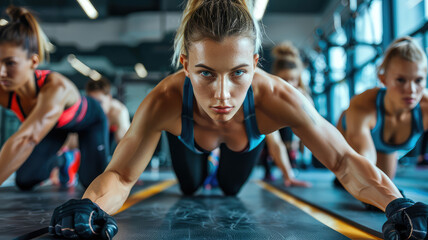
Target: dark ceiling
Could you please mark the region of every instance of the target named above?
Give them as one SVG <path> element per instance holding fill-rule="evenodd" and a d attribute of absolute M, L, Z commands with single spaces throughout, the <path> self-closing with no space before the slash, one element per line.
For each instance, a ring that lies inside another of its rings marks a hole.
<path fill-rule="evenodd" d="M 160 0 L 162 1 L 154 0 L 92 0 L 91 2 L 97 10 L 99 14 L 98 19 L 104 19 L 110 17 L 125 16 L 133 12 L 156 11 L 181 11 L 182 0 Z M 13 4 L 19 6 L 24 6 L 29 8 L 36 12 L 40 19 L 45 22 L 61 22 L 79 19 L 87 19 L 87 17 L 76 0 L 7 0 L 2 2 L 1 7 L 5 7 L 9 4 Z"/>
<path fill-rule="evenodd" d="M 170 64 L 170 60 L 172 53 L 172 41 L 174 36 L 173 32 L 165 34 L 163 41 L 153 42 L 144 42 L 134 46 L 130 46 L 118 44 L 106 44 L 89 51 L 79 50 L 75 45 L 60 45 L 54 42 L 56 50 L 51 56 L 51 64 L 59 63 L 69 54 L 74 54 L 77 56 L 101 56 L 107 58 L 114 67 L 113 71 L 117 72 L 118 68 L 122 71 L 129 72 L 133 71 L 134 64 L 141 61 L 149 71 L 167 72 L 171 70 Z M 61 23 L 70 22 L 78 20 L 89 20 L 76 0 L 0 0 L 0 7 L 1 12 L 0 17 L 5 17 L 5 10 L 8 5 L 24 6 L 30 9 L 35 13 L 42 23 Z M 99 13 L 99 17 L 92 21 L 103 20 L 113 17 L 120 17 L 137 12 L 182 12 L 184 5 L 183 0 L 91 0 L 91 1 Z M 270 0 L 267 7 L 266 14 L 272 13 L 297 14 L 322 14 L 331 0 Z M 78 74 L 71 78 L 75 80 L 80 78 L 84 79 Z M 98 69 L 104 74 L 102 69 Z"/>
<path fill-rule="evenodd" d="M 99 13 L 99 19 L 103 19 L 109 17 L 124 16 L 134 12 L 155 11 L 176 11 L 181 12 L 184 7 L 184 0 L 93 0 L 91 1 Z M 2 0 L 0 4 L 0 8 L 3 9 L 10 4 L 21 6 L 25 6 L 36 12 L 41 20 L 45 22 L 60 22 L 78 19 L 88 19 L 82 10 L 76 0 Z M 331 0 L 269 0 L 266 13 L 285 13 L 308 14 L 313 14 L 322 13 Z"/>

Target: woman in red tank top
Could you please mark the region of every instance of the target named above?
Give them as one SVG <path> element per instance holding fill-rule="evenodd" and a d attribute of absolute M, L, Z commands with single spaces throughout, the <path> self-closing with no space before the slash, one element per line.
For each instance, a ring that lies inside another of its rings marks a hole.
<path fill-rule="evenodd" d="M 8 24 L 0 27 L 0 106 L 13 110 L 22 123 L 18 131 L 5 142 L 0 153 L 0 184 L 6 180 L 13 172 L 17 171 L 16 182 L 21 189 L 29 189 L 49 177 L 49 171 L 56 165 L 55 154 L 63 143 L 68 132 L 82 132 L 82 141 L 92 141 L 87 137 L 85 138 L 83 133 L 89 131 L 91 125 L 101 123 L 106 120 L 102 110 L 89 114 L 88 108 L 100 109 L 99 104 L 88 98 L 81 97 L 78 89 L 69 79 L 58 73 L 45 70 L 37 70 L 38 65 L 47 57 L 47 40 L 35 18 L 29 11 L 23 8 L 11 6 L 6 10 L 11 20 Z M 98 163 L 96 174 L 82 174 L 90 176 L 84 185 L 88 185 L 95 176 L 102 172 L 106 165 L 107 155 L 97 150 L 97 145 L 107 146 L 104 141 L 104 135 L 107 135 L 107 128 L 100 124 L 99 136 L 95 148 L 92 143 L 90 149 L 86 149 L 82 156 L 83 162 L 83 155 L 87 156 L 95 154 Z"/>

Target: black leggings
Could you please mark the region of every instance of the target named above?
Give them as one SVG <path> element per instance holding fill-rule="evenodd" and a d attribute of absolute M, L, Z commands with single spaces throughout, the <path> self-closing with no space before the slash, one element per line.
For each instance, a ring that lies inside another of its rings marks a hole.
<path fill-rule="evenodd" d="M 102 173 L 107 165 L 109 153 L 108 134 L 108 123 L 105 115 L 100 105 L 94 99 L 87 97 L 88 107 L 85 115 L 81 121 L 68 124 L 61 128 L 53 128 L 47 135 L 34 149 L 30 156 L 16 172 L 16 183 L 19 188 L 23 190 L 30 190 L 36 185 L 48 178 L 52 169 L 60 164 L 59 159 L 56 155 L 58 151 L 64 143 L 69 132 L 77 132 L 79 137 L 79 146 L 81 154 L 81 163 L 78 172 L 80 181 L 85 188 L 100 174 Z"/>
<path fill-rule="evenodd" d="M 202 185 L 206 177 L 207 177 L 208 153 L 198 154 L 190 150 L 175 136 L 167 132 L 168 137 L 173 168 L 180 184 L 180 188 L 185 195 L 192 195 Z M 219 186 L 221 188 L 225 195 L 236 195 L 247 180 L 252 170 L 259 158 L 261 152 L 264 146 L 264 142 L 263 142 L 250 152 L 234 152 L 227 148 L 225 144 L 220 144 L 220 157 L 217 175 Z"/>

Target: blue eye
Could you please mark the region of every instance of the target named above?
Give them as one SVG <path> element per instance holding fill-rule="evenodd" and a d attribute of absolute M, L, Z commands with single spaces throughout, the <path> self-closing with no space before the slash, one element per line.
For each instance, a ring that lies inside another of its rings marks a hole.
<path fill-rule="evenodd" d="M 236 71 L 235 71 L 234 75 L 237 76 L 242 76 L 245 72 L 242 70 L 238 70 Z"/>
<path fill-rule="evenodd" d="M 202 76 L 207 77 L 211 77 L 212 76 L 211 72 L 207 71 L 202 71 L 201 74 Z"/>

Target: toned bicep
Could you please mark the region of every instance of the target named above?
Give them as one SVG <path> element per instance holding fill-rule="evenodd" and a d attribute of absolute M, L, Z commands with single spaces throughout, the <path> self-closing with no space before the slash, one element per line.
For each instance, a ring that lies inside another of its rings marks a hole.
<path fill-rule="evenodd" d="M 318 114 L 312 114 L 311 120 L 303 122 L 302 125 L 292 128 L 293 132 L 301 139 L 304 145 L 308 147 L 315 156 L 329 169 L 334 171 L 338 164 L 351 149 L 342 135 L 337 129 Z"/>
<path fill-rule="evenodd" d="M 365 158 L 352 149 L 338 129 L 325 120 L 313 109 L 304 104 L 301 108 L 297 108 L 296 115 L 300 117 L 300 124 L 292 127 L 293 131 L 322 163 L 335 174 L 344 187 L 355 197 L 360 200 L 372 204 L 384 210 L 388 202 L 400 196 L 398 191 L 386 175 L 384 174 Z"/>
<path fill-rule="evenodd" d="M 331 170 L 333 170 L 342 159 L 347 154 L 352 150 L 340 132 L 331 124 L 323 118 L 303 95 L 299 94 L 294 97 L 295 101 L 289 101 L 289 105 L 291 105 L 292 113 L 287 115 L 288 119 L 293 124 L 290 124 L 291 129 L 311 151 L 325 166 Z"/>
<path fill-rule="evenodd" d="M 286 84 L 278 83 L 280 87 L 276 88 L 269 94 L 271 98 L 261 98 L 266 115 L 279 127 L 290 126 L 292 130 L 312 152 L 324 165 L 330 169 L 334 168 L 336 163 L 348 152 L 352 150 L 346 142 L 344 138 L 337 129 L 320 116 L 307 98 L 303 94 Z M 262 124 L 262 129 L 267 128 Z"/>

